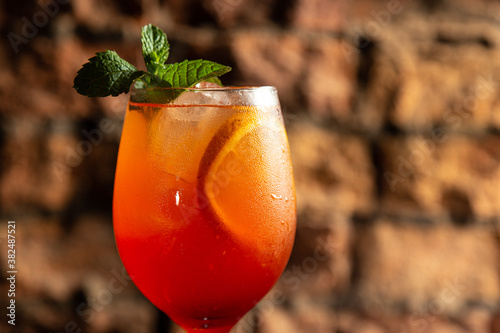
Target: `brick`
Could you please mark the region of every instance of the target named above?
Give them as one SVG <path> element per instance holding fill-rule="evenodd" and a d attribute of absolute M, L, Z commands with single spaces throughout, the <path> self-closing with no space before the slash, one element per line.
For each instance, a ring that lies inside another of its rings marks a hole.
<path fill-rule="evenodd" d="M 16 233 L 18 240 L 17 245 L 22 251 L 19 255 L 19 262 L 23 263 L 22 269 L 19 270 L 19 283 L 25 291 L 24 295 L 46 295 L 56 300 L 63 301 L 71 297 L 75 291 L 83 285 L 82 275 L 93 271 L 103 275 L 102 280 L 113 269 L 121 271 L 121 265 L 115 247 L 110 221 L 98 216 L 85 216 L 76 221 L 72 231 L 68 233 L 63 229 L 63 221 L 54 219 L 29 218 L 17 221 Z M 94 242 L 96 246 L 88 247 L 89 241 Z M 96 257 L 95 250 L 100 253 Z"/>
<path fill-rule="evenodd" d="M 345 50 L 345 42 L 336 38 L 325 36 L 312 38 L 296 33 L 290 33 L 252 32 L 248 31 L 234 34 L 232 38 L 231 47 L 238 69 L 242 75 L 241 80 L 244 84 L 273 85 L 278 88 L 280 98 L 284 109 L 294 112 L 302 111 L 305 105 L 313 116 L 320 119 L 327 118 L 332 118 L 341 123 L 347 122 L 352 115 L 353 102 L 356 83 L 356 68 L 358 61 L 358 56 Z"/>
<path fill-rule="evenodd" d="M 382 164 L 380 170 L 382 181 L 382 198 L 384 210 L 396 213 L 411 212 L 429 216 L 447 216 L 460 223 L 491 220 L 500 213 L 500 197 L 497 190 L 500 185 L 500 152 L 499 148 L 500 140 L 496 135 L 484 135 L 473 137 L 459 136 L 440 131 L 436 136 L 383 137 L 379 142 Z"/>
<path fill-rule="evenodd" d="M 376 220 L 373 224 L 357 227 L 356 253 L 358 265 L 355 292 L 358 304 L 365 307 L 365 311 L 390 312 L 401 306 L 417 315 L 425 318 L 455 313 L 465 308 L 470 300 L 487 305 L 495 305 L 500 296 L 500 278 L 498 274 L 499 252 L 498 244 L 493 234 L 488 230 L 478 227 L 455 227 L 449 224 L 420 226 L 402 222 L 398 223 L 385 220 Z"/>
<path fill-rule="evenodd" d="M 303 0 L 298 0 L 290 11 L 290 23 L 295 27 L 308 30 L 331 32 L 345 31 L 353 28 L 365 32 L 374 31 L 378 29 L 384 28 L 402 12 L 412 6 L 406 1 L 396 1 L 388 0 L 347 2 L 335 0 L 313 0 L 309 1 Z"/>
<path fill-rule="evenodd" d="M 227 29 L 243 25 L 264 25 L 269 23 L 272 12 L 273 1 L 251 0 L 204 0 L 203 5 L 212 15 L 219 26 Z M 251 12 L 247 9 L 251 7 Z"/>
<path fill-rule="evenodd" d="M 357 55 L 345 51 L 345 41 L 337 39 L 322 37 L 315 41 L 309 46 L 309 50 L 306 61 L 308 67 L 303 73 L 304 77 L 303 88 L 305 92 L 307 107 L 312 116 L 319 119 L 332 118 L 337 122 L 343 124 L 350 123 L 355 116 L 353 113 L 356 83 L 357 69 L 359 63 Z"/>
<path fill-rule="evenodd" d="M 121 7 L 118 2 L 108 0 L 104 1 L 97 1 L 93 0 L 89 1 L 77 0 L 72 2 L 73 12 L 73 16 L 76 22 L 90 28 L 95 31 L 104 30 L 108 29 L 107 34 L 111 31 L 116 32 L 119 28 L 120 23 L 124 23 L 124 16 L 121 12 L 121 9 L 127 5 Z M 140 4 L 136 10 L 139 15 Z M 112 15 L 115 19 L 113 20 L 108 20 Z M 126 3 L 130 4 L 134 1 L 127 1 Z"/>
<path fill-rule="evenodd" d="M 339 30 L 342 28 L 346 21 L 346 15 L 350 6 L 348 3 L 340 1 L 310 0 L 299 0 L 295 5 L 290 15 L 292 24 L 303 29 L 332 31 Z"/>
<path fill-rule="evenodd" d="M 98 204 L 109 204 L 111 198 L 112 184 L 117 152 L 117 141 L 110 142 L 112 133 L 101 133 L 102 140 L 92 142 L 88 137 L 77 138 L 73 133 L 75 126 L 68 120 L 64 120 L 49 122 L 36 117 L 16 117 L 9 122 L 10 132 L 2 152 L 2 180 L 0 184 L 0 201 L 3 212 L 11 214 L 23 211 L 40 210 L 50 212 L 62 212 L 75 201 L 75 194 L 84 195 L 85 191 L 94 191 L 94 195 L 88 196 L 80 204 L 89 207 L 93 200 Z M 89 133 L 100 129 L 89 129 Z M 74 190 L 79 187 L 79 191 Z"/>
<path fill-rule="evenodd" d="M 296 333 L 300 332 L 293 319 L 288 312 L 278 307 L 274 307 L 267 310 L 263 313 L 258 312 L 254 315 L 259 315 L 259 321 L 252 324 L 258 328 L 258 332 L 263 333 L 272 333 L 285 332 Z M 244 328 L 250 327 L 251 320 L 244 318 L 242 322 L 239 326 L 234 332 L 245 332 Z"/>
<path fill-rule="evenodd" d="M 337 213 L 350 214 L 354 212 L 365 213 L 372 210 L 375 197 L 375 183 L 369 146 L 367 141 L 355 135 L 337 133 L 323 129 L 304 120 L 296 119 L 289 127 L 288 132 L 291 150 L 294 173 L 296 181 L 297 205 L 299 212 L 309 211 L 324 214 L 333 210 Z"/>
<path fill-rule="evenodd" d="M 351 259 L 353 231 L 352 226 L 346 218 L 332 216 L 321 222 L 325 225 L 320 227 L 318 221 L 314 221 L 307 212 L 299 216 L 295 244 L 287 268 L 283 274 L 276 288 L 281 291 L 289 294 L 290 302 L 294 303 L 303 301 L 328 302 L 331 295 L 343 295 L 349 287 L 353 270 Z"/>
<path fill-rule="evenodd" d="M 263 302 L 259 303 L 249 315 L 245 316 L 234 330 L 237 333 L 250 332 L 255 328 L 260 333 L 275 333 L 286 332 L 295 333 L 307 331 L 313 333 L 334 332 L 338 325 L 336 316 L 322 306 L 309 303 L 302 303 L 294 305 L 290 308 L 285 308 L 277 304 L 273 305 L 266 304 L 266 298 Z"/>
<path fill-rule="evenodd" d="M 337 318 L 338 324 L 337 329 L 343 332 L 347 332 L 352 333 L 356 332 L 365 333 L 380 333 L 384 332 L 381 326 L 374 320 L 361 316 L 358 314 L 345 311 L 339 311 L 337 314 Z"/>
<path fill-rule="evenodd" d="M 306 61 L 305 55 L 306 49 L 301 38 L 292 34 L 276 34 L 269 32 L 260 31 L 256 32 L 252 31 L 243 31 L 233 35 L 231 42 L 231 50 L 234 56 L 238 68 L 242 76 L 241 80 L 243 85 L 272 85 L 277 87 L 282 104 L 285 109 L 289 109 L 297 110 L 297 106 L 301 105 L 299 95 L 298 85 L 302 78 L 302 69 Z"/>
<path fill-rule="evenodd" d="M 411 314 L 405 314 L 397 316 L 381 316 L 376 318 L 376 322 L 384 329 L 384 332 L 395 333 L 412 333 L 427 332 L 438 333 L 442 332 L 451 333 L 457 333 L 474 332 L 464 329 L 465 328 L 452 317 L 429 315 L 423 316 L 416 313 Z"/>
<path fill-rule="evenodd" d="M 17 212 L 21 209 L 28 210 L 35 208 L 43 208 L 55 211 L 61 210 L 68 202 L 69 197 L 72 192 L 73 183 L 67 179 L 59 179 L 53 171 L 51 160 L 47 160 L 46 157 L 55 154 L 71 141 L 71 136 L 63 135 L 57 135 L 53 137 L 47 137 L 44 129 L 46 124 L 42 119 L 35 117 L 18 117 L 9 123 L 10 130 L 8 138 L 3 148 L 2 169 L 2 180 L 0 184 L 0 201 L 4 213 L 12 213 Z"/>
<path fill-rule="evenodd" d="M 495 46 L 500 39 L 500 32 L 488 23 L 470 18 L 467 25 L 459 17 L 438 15 L 426 18 L 427 23 L 423 24 L 422 18 L 417 16 L 409 16 L 404 12 L 388 26 L 372 34 L 368 33 L 367 37 L 373 41 L 373 51 L 365 56 L 371 64 L 367 70 L 367 84 L 365 100 L 358 111 L 364 113 L 375 107 L 377 114 L 385 114 L 389 123 L 406 131 L 429 131 L 435 127 L 441 127 L 460 132 L 480 131 L 489 126 L 498 127 L 498 116 L 500 72 L 495 69 L 500 57 Z M 421 28 L 403 28 L 412 26 Z"/>

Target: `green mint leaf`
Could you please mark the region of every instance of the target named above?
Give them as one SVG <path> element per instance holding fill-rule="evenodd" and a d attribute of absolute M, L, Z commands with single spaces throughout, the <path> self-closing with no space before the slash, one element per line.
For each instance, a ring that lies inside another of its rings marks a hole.
<path fill-rule="evenodd" d="M 118 56 L 117 52 L 107 50 L 107 51 L 96 53 L 96 55 L 88 60 L 78 72 L 74 80 L 74 87 L 78 93 L 91 97 L 95 97 L 116 96 L 122 93 L 128 93 L 130 86 L 132 82 L 145 74 L 143 71 L 139 71 L 132 65 Z"/>
<path fill-rule="evenodd" d="M 157 74 L 158 70 L 166 61 L 169 55 L 169 45 L 166 34 L 162 30 L 155 26 L 150 24 L 143 27 L 141 33 L 142 51 L 145 63 L 147 68 L 149 72 L 153 74 Z"/>
<path fill-rule="evenodd" d="M 137 80 L 132 84 L 135 89 L 134 98 L 135 101 L 143 103 L 156 103 L 160 104 L 167 103 L 172 101 L 180 95 L 185 89 L 161 89 L 164 88 L 171 88 L 169 83 L 161 80 L 157 77 L 148 73 Z"/>
<path fill-rule="evenodd" d="M 191 61 L 186 60 L 182 62 L 178 63 L 164 65 L 158 73 L 162 80 L 170 83 L 172 87 L 191 87 L 202 81 L 206 81 L 229 72 L 232 68 L 213 62 L 199 59 Z"/>

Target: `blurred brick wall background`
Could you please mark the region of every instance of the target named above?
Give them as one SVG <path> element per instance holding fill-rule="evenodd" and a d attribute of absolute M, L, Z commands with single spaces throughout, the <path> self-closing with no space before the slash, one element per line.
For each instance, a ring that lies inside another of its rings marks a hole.
<path fill-rule="evenodd" d="M 204 58 L 233 66 L 233 72 L 223 77 L 225 84 L 261 84 L 277 86 L 284 109 L 296 177 L 299 215 L 297 241 L 289 266 L 273 292 L 237 327 L 237 332 L 277 333 L 282 332 L 402 333 L 431 332 L 500 332 L 500 269 L 499 265 L 500 167 L 500 1 L 435 1 L 245 0 L 162 0 L 19 0 L 0 3 L 0 255 L 0 332 L 180 332 L 141 296 L 124 273 L 113 240 L 111 214 L 113 179 L 121 125 L 127 97 L 92 99 L 77 95 L 71 83 L 79 67 L 98 50 L 113 49 L 137 67 L 143 68 L 139 37 L 140 26 L 152 22 L 167 32 L 172 46 L 171 60 Z M 16 328 L 7 325 L 6 234 L 8 220 L 17 220 L 17 263 Z"/>

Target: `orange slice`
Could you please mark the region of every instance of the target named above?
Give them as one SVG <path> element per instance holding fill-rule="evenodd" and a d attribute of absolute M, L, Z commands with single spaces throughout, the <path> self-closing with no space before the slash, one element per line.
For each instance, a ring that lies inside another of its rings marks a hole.
<path fill-rule="evenodd" d="M 253 108 L 246 108 L 232 116 L 218 129 L 210 141 L 201 159 L 197 175 L 198 204 L 206 218 L 213 223 L 222 237 L 230 237 L 239 243 L 259 251 L 279 251 L 287 246 L 294 229 L 295 211 L 293 177 L 287 147 L 287 142 L 283 124 L 277 121 L 270 110 L 260 110 Z"/>
<path fill-rule="evenodd" d="M 228 119 L 216 133 L 209 143 L 201 159 L 197 177 L 198 202 L 201 208 L 211 220 L 215 220 L 218 225 L 240 240 L 244 240 L 247 236 L 252 221 L 248 221 L 248 208 L 252 204 L 245 197 L 254 191 L 256 182 L 262 181 L 259 161 L 253 156 L 252 151 L 262 155 L 258 146 L 252 148 L 251 144 L 262 135 L 260 133 L 263 126 L 256 111 L 248 110 L 237 113 Z"/>

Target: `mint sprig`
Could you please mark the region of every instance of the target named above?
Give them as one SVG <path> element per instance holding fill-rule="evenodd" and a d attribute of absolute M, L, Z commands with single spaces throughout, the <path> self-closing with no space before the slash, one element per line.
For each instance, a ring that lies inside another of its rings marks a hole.
<path fill-rule="evenodd" d="M 142 51 L 147 70 L 147 72 L 138 70 L 132 65 L 118 56 L 115 51 L 109 51 L 99 52 L 81 67 L 74 80 L 74 87 L 78 93 L 91 97 L 117 96 L 122 93 L 128 93 L 132 83 L 139 81 L 143 82 L 146 86 L 184 88 L 191 87 L 202 81 L 221 83 L 218 77 L 230 71 L 230 67 L 206 60 L 186 60 L 179 63 L 166 64 L 169 55 L 170 49 L 166 34 L 156 26 L 150 24 L 143 27 L 141 33 Z M 172 94 L 172 100 L 183 90 L 179 89 L 179 93 Z"/>

